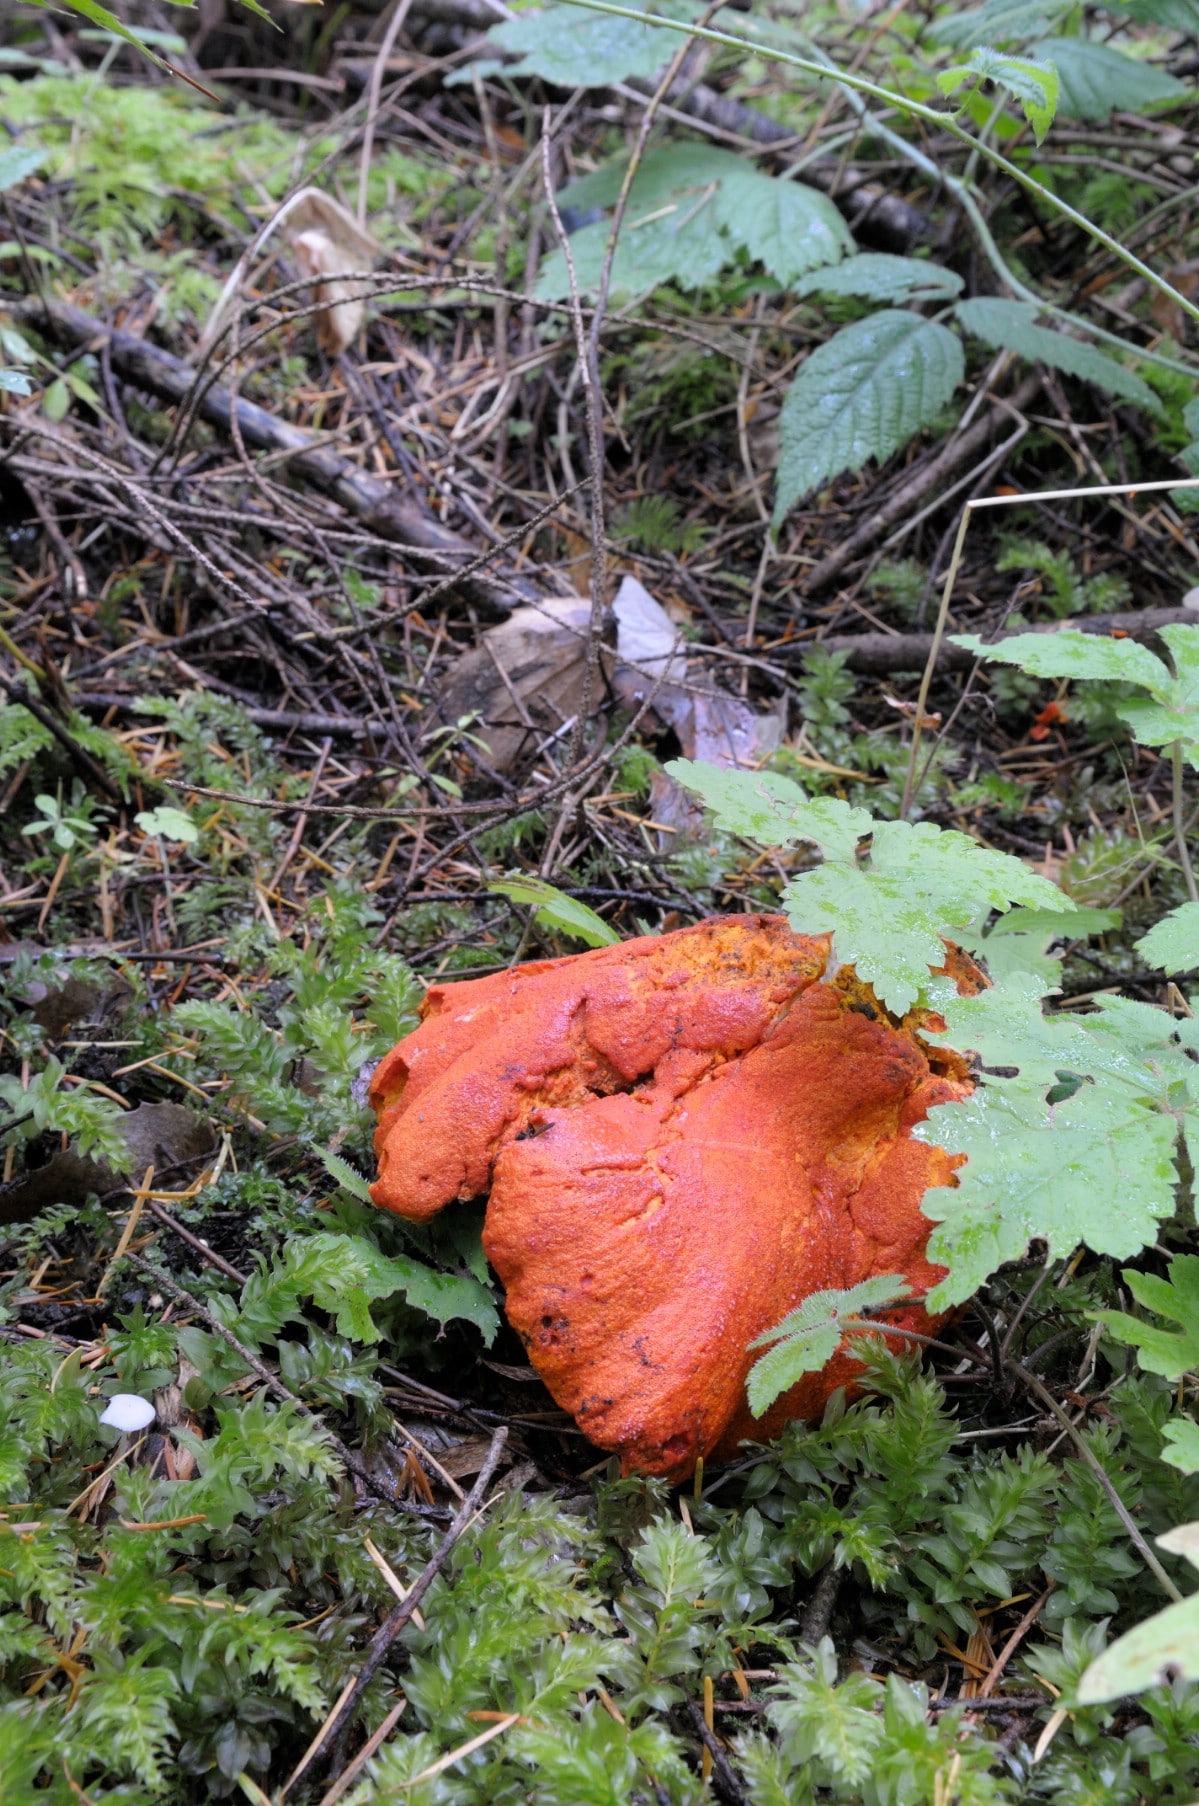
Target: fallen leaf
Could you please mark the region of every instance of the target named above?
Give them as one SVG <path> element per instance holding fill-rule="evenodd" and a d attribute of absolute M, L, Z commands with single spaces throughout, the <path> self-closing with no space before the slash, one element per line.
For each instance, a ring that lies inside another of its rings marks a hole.
<path fill-rule="evenodd" d="M 376 242 L 338 202 L 315 188 L 307 188 L 294 198 L 282 226 L 301 273 L 314 279 L 314 299 L 322 306 L 316 320 L 318 340 L 328 355 L 338 355 L 352 342 L 362 324 L 365 308 L 360 282 L 346 280 L 372 268 L 379 247 Z"/>
<path fill-rule="evenodd" d="M 449 670 L 438 710 L 447 723 L 473 716 L 470 731 L 486 743 L 490 765 L 504 773 L 574 717 L 582 703 L 591 605 L 578 597 L 553 598 L 541 605 L 518 607 L 508 619 L 480 634 L 477 647 L 462 655 Z"/>
<path fill-rule="evenodd" d="M 159 1177 L 202 1160 L 215 1148 L 217 1137 L 212 1125 L 184 1106 L 169 1102 L 145 1103 L 124 1114 L 117 1126 L 129 1152 L 129 1171 L 140 1175 L 152 1166 Z M 81 1157 L 70 1150 L 56 1153 L 44 1164 L 0 1187 L 0 1224 L 27 1220 L 43 1209 L 56 1204 L 82 1204 L 89 1194 L 104 1195 L 127 1186 L 128 1181 L 105 1163 Z"/>
<path fill-rule="evenodd" d="M 617 623 L 617 664 L 612 683 L 622 704 L 632 712 L 652 698 L 650 705 L 663 726 L 674 731 L 683 756 L 726 766 L 754 766 L 781 743 L 785 724 L 785 703 L 763 712 L 703 679 L 684 654 L 680 632 L 667 613 L 633 576 L 624 578 L 613 608 Z M 651 784 L 650 814 L 660 828 L 695 836 L 703 825 L 703 805 L 663 772 L 657 772 Z"/>

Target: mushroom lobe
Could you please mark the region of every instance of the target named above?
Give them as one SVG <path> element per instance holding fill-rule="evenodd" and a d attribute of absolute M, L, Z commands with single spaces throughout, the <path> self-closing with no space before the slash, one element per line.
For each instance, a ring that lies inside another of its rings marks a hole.
<path fill-rule="evenodd" d="M 371 1196 L 381 1206 L 421 1221 L 455 1199 L 488 1194 L 483 1245 L 505 1288 L 507 1314 L 552 1394 L 598 1446 L 619 1452 L 624 1470 L 684 1478 L 699 1459 L 731 1458 L 742 1438 L 772 1436 L 789 1418 L 818 1416 L 831 1393 L 861 1369 L 845 1353 L 786 1393 L 761 1421 L 750 1417 L 745 1392 L 752 1342 L 815 1291 L 851 1286 L 874 1274 L 903 1273 L 918 1297 L 941 1276 L 923 1252 L 930 1226 L 919 1210 L 927 1188 L 952 1182 L 953 1159 L 910 1136 L 930 1108 L 970 1092 L 964 1061 L 920 1042 L 918 1017 L 896 1026 L 848 968 L 822 983 L 829 942 L 793 934 L 782 917 L 741 915 L 429 991 L 424 1022 L 382 1061 L 372 1083 L 379 1175 Z M 934 1323 L 914 1301 L 886 1314 L 896 1326 L 927 1332 Z M 953 949 L 946 965 L 960 988 L 977 987 L 978 969 Z"/>

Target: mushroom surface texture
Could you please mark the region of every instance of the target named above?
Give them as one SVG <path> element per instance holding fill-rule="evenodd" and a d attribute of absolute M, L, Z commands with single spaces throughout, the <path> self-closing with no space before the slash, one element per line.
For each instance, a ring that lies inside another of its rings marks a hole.
<path fill-rule="evenodd" d="M 885 1321 L 925 1334 L 936 1325 L 917 1301 L 942 1275 L 924 1256 L 930 1225 L 919 1209 L 926 1189 L 951 1182 L 955 1159 L 910 1137 L 929 1109 L 971 1092 L 966 1060 L 922 1041 L 919 1030 L 944 1024 L 918 1012 L 896 1024 L 847 966 L 827 978 L 829 938 L 796 935 L 780 915 L 709 919 L 689 928 L 428 990 L 422 1025 L 383 1058 L 372 1079 L 379 1175 L 370 1192 L 377 1205 L 419 1222 L 454 1201 L 487 1196 L 483 1246 L 506 1291 L 506 1311 L 552 1395 L 599 1447 L 619 1452 L 624 1470 L 684 1479 L 698 1460 L 732 1459 L 742 1439 L 768 1439 L 789 1419 L 818 1417 L 831 1393 L 861 1370 L 845 1352 L 783 1395 L 762 1420 L 750 1416 L 744 1382 L 757 1354 L 747 1346 L 817 1290 L 849 1287 L 875 1274 L 903 1273 L 916 1298 L 885 1313 Z M 945 969 L 964 992 L 986 982 L 965 955 L 949 948 Z"/>

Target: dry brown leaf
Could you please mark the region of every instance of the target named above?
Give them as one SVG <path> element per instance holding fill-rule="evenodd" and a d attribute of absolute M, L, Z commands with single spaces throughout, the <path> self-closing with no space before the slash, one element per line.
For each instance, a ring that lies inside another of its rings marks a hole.
<path fill-rule="evenodd" d="M 212 1125 L 185 1106 L 167 1102 L 145 1103 L 126 1113 L 117 1125 L 130 1153 L 130 1172 L 140 1176 L 151 1166 L 160 1177 L 205 1158 L 215 1148 L 217 1137 Z M 54 1154 L 48 1162 L 0 1187 L 0 1224 L 27 1220 L 42 1209 L 60 1203 L 82 1204 L 90 1193 L 102 1195 L 129 1184 L 107 1164 L 65 1151 Z"/>
<path fill-rule="evenodd" d="M 280 228 L 292 247 L 302 273 L 315 281 L 315 298 L 322 308 L 317 317 L 317 334 L 323 347 L 333 355 L 346 348 L 361 324 L 365 302 L 355 294 L 360 285 L 346 279 L 370 270 L 379 251 L 378 244 L 340 203 L 312 186 L 297 191 L 259 228 L 227 280 L 196 347 L 192 361 L 203 358 L 220 335 L 225 319 L 253 260 L 272 233 Z M 298 4 L 317 0 L 296 0 Z"/>
<path fill-rule="evenodd" d="M 450 669 L 440 704 L 441 718 L 450 723 L 473 715 L 470 731 L 487 743 L 489 763 L 504 773 L 572 719 L 581 705 L 591 606 L 578 598 L 566 597 L 516 609 L 507 620 L 481 633 L 477 647 L 461 656 Z"/>

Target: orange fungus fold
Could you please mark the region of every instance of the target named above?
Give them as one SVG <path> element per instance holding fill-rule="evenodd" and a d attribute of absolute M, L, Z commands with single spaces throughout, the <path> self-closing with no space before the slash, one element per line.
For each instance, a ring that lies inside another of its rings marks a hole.
<path fill-rule="evenodd" d="M 828 978 L 829 939 L 794 934 L 782 916 L 738 916 L 429 990 L 422 1025 L 380 1062 L 372 1082 L 379 1175 L 370 1192 L 378 1205 L 419 1222 L 454 1201 L 487 1196 L 483 1246 L 505 1289 L 507 1314 L 553 1396 L 599 1447 L 619 1452 L 624 1470 L 684 1478 L 698 1460 L 731 1459 L 742 1439 L 770 1437 L 790 1418 L 818 1416 L 831 1393 L 859 1369 L 845 1352 L 782 1396 L 763 1420 L 750 1417 L 745 1392 L 752 1342 L 817 1290 L 848 1287 L 876 1274 L 903 1273 L 918 1299 L 942 1274 L 924 1255 L 930 1225 L 919 1209 L 925 1190 L 951 1181 L 955 1160 L 910 1135 L 932 1106 L 964 1097 L 971 1088 L 964 1060 L 922 1042 L 918 1014 L 897 1025 L 847 967 Z M 885 1314 L 891 1323 L 927 1334 L 934 1323 L 915 1300 Z M 945 968 L 963 990 L 983 982 L 969 959 L 952 949 Z"/>

